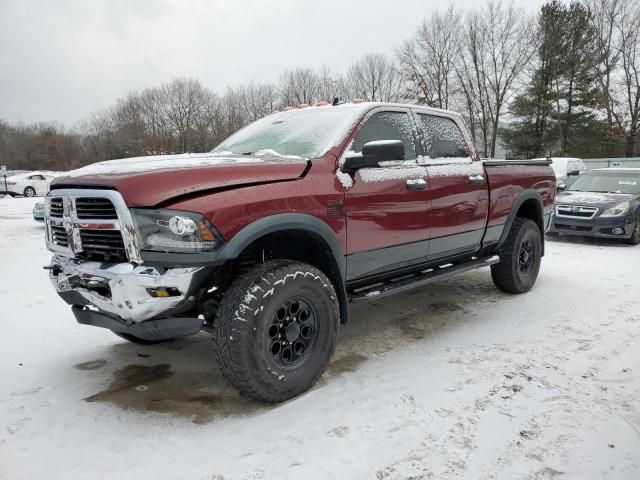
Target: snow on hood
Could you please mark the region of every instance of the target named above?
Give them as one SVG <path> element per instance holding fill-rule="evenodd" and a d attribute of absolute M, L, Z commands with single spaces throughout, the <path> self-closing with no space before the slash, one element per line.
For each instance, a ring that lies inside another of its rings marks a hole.
<path fill-rule="evenodd" d="M 188 153 L 175 155 L 158 155 L 105 161 L 93 164 L 68 172 L 65 176 L 72 177 L 106 175 L 123 175 L 148 172 L 158 170 L 203 167 L 244 163 L 252 164 L 265 162 L 259 157 L 222 156 L 210 153 Z"/>
<path fill-rule="evenodd" d="M 633 195 L 627 194 L 610 193 L 590 192 L 578 192 L 566 191 L 557 196 L 556 203 L 560 204 L 593 205 L 602 205 L 612 203 L 619 203 L 627 200 Z"/>

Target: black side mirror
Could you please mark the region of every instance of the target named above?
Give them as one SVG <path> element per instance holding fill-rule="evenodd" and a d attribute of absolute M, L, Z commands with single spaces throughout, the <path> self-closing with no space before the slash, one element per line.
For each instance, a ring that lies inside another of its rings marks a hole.
<path fill-rule="evenodd" d="M 578 176 L 580 175 L 580 171 L 578 170 L 571 170 L 567 172 L 567 176 Z"/>
<path fill-rule="evenodd" d="M 342 170 L 346 172 L 354 172 L 361 168 L 378 168 L 380 162 L 398 160 L 404 160 L 405 154 L 403 142 L 399 140 L 380 140 L 366 143 L 363 147 L 361 154 L 357 154 L 346 157 L 343 165 Z"/>
<path fill-rule="evenodd" d="M 557 191 L 565 191 L 567 189 L 567 185 L 563 183 L 559 183 L 557 186 Z"/>

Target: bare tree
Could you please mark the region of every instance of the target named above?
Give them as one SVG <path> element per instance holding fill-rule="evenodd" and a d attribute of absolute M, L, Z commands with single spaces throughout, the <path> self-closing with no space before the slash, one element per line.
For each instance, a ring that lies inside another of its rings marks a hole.
<path fill-rule="evenodd" d="M 295 68 L 297 69 L 284 71 L 281 77 L 280 84 L 280 89 L 281 101 L 284 106 L 306 104 L 310 105 L 319 100 L 320 84 L 320 79 L 318 74 L 311 68 Z"/>
<path fill-rule="evenodd" d="M 459 38 L 461 34 L 461 24 L 462 12 L 451 4 L 444 12 L 436 11 L 422 21 L 413 37 L 402 45 L 397 53 L 399 59 L 401 72 L 407 84 L 409 92 L 408 96 L 417 98 L 419 103 L 445 109 L 449 108 L 455 80 L 454 67 L 459 51 Z"/>
<path fill-rule="evenodd" d="M 500 119 L 509 100 L 517 89 L 519 78 L 535 52 L 533 18 L 521 9 L 517 9 L 511 4 L 505 5 L 499 0 L 489 0 L 482 8 L 473 10 L 467 15 L 458 63 L 456 67 L 456 75 L 468 109 L 472 127 L 481 131 L 484 154 L 494 156 Z"/>
<path fill-rule="evenodd" d="M 402 82 L 401 76 L 393 61 L 384 54 L 376 53 L 367 55 L 355 63 L 348 69 L 347 76 L 348 84 L 354 95 L 362 98 L 368 101 L 377 101 L 390 102 L 399 101 L 402 96 L 401 90 Z"/>

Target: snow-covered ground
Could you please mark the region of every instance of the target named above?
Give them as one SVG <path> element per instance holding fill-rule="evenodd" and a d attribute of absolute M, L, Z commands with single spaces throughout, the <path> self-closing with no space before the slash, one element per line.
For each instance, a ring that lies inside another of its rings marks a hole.
<path fill-rule="evenodd" d="M 537 286 L 527 295 L 511 296 L 496 291 L 487 271 L 479 271 L 402 295 L 354 307 L 351 324 L 341 330 L 337 351 L 328 371 L 312 391 L 283 405 L 267 407 L 241 397 L 225 383 L 215 366 L 212 341 L 204 334 L 153 347 L 132 345 L 103 330 L 76 324 L 68 307 L 54 293 L 43 268 L 50 256 L 43 246 L 43 228 L 30 218 L 34 199 L 3 198 L 0 203 L 0 479 L 255 479 L 259 478 L 340 479 L 432 478 L 437 479 L 640 479 L 640 248 L 600 242 L 549 241 Z"/>

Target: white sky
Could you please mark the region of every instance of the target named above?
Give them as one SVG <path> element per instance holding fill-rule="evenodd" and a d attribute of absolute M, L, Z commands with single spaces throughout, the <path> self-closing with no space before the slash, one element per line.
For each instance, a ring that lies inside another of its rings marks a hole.
<path fill-rule="evenodd" d="M 349 64 L 366 53 L 378 51 L 388 53 L 412 34 L 418 23 L 433 8 L 447 6 L 445 1 L 425 0 L 56 0 L 0 0 L 0 118 L 11 121 L 60 121 L 69 126 L 108 105 L 131 90 L 154 86 L 178 76 L 196 77 L 206 86 L 221 94 L 227 86 L 253 80 L 257 82 L 276 81 L 282 69 L 300 66 L 318 67 L 324 63 L 335 71 L 344 71 Z M 516 4 L 534 12 L 542 5 L 543 0 L 515 0 Z M 470 7 L 482 3 L 474 0 L 458 0 L 458 4 Z"/>

